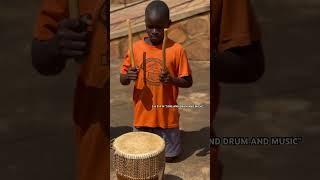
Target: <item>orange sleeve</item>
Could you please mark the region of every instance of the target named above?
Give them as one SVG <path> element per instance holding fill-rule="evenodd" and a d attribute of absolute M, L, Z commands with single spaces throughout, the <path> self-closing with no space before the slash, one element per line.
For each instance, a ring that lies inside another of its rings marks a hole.
<path fill-rule="evenodd" d="M 223 51 L 230 48 L 237 47 L 245 46 L 250 44 L 254 41 L 257 41 L 261 39 L 260 29 L 257 22 L 251 5 L 249 0 L 222 0 L 221 19 L 220 30 L 219 43 L 218 48 L 219 46 L 219 51 Z"/>
<path fill-rule="evenodd" d="M 129 68 L 131 65 L 129 55 L 129 49 L 128 52 L 127 52 L 122 64 L 120 68 L 120 73 L 123 74 L 127 74 L 127 72 Z"/>
<path fill-rule="evenodd" d="M 35 39 L 42 40 L 47 40 L 53 37 L 57 30 L 58 22 L 68 16 L 67 5 L 67 1 L 65 0 L 43 0 L 40 9 L 38 13 L 38 17 L 37 17 L 33 35 Z"/>
<path fill-rule="evenodd" d="M 177 58 L 178 62 L 177 65 L 178 63 L 178 77 L 190 76 L 192 74 L 190 66 L 188 60 L 187 55 L 185 51 L 181 46 L 179 49 L 179 57 Z"/>

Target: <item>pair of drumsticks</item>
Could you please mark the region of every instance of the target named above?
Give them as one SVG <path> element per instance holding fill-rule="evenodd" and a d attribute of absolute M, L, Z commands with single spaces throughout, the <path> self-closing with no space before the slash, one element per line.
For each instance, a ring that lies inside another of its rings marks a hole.
<path fill-rule="evenodd" d="M 128 28 L 128 39 L 129 55 L 131 67 L 135 67 L 134 59 L 133 48 L 133 43 L 132 34 L 131 23 L 129 19 L 127 20 Z M 167 70 L 166 65 L 166 50 L 167 34 L 167 29 L 164 29 L 164 35 L 162 47 L 162 68 L 165 72 Z"/>

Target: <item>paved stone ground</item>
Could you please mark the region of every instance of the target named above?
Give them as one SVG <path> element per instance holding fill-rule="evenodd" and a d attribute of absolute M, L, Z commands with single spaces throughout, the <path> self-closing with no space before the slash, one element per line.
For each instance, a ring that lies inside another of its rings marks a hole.
<path fill-rule="evenodd" d="M 223 146 L 221 157 L 225 165 L 224 180 L 238 179 L 243 180 L 283 180 L 318 179 L 318 165 L 320 160 L 318 154 L 320 147 L 318 141 L 320 133 L 319 112 L 320 101 L 318 93 L 320 89 L 318 77 L 319 58 L 318 47 L 320 26 L 318 22 L 320 15 L 320 3 L 316 0 L 307 0 L 303 1 L 293 0 L 262 0 L 254 2 L 264 33 L 264 46 L 267 59 L 267 71 L 264 78 L 259 83 L 252 85 L 224 86 L 221 108 L 217 118 L 216 128 L 219 136 L 278 136 L 282 135 L 291 136 L 295 135 L 304 137 L 304 144 L 297 146 L 281 146 L 277 147 L 261 146 L 248 147 L 230 146 Z M 67 180 L 74 179 L 74 146 L 71 116 L 73 91 L 75 76 L 74 64 L 70 64 L 66 70 L 60 76 L 48 78 L 39 76 L 31 67 L 29 54 L 31 35 L 36 9 L 40 0 L 34 0 L 19 6 L 21 2 L 17 0 L 2 2 L 0 21 L 1 32 L 0 55 L 1 63 L 0 70 L 1 74 L 0 79 L 2 83 L 0 97 L 1 101 L 0 118 L 0 178 L 6 180 L 57 180 Z M 201 139 L 207 131 L 205 124 L 193 123 L 185 117 L 186 123 L 182 125 L 186 139 L 191 139 L 193 143 L 185 143 L 188 150 L 187 157 L 181 162 L 168 166 L 167 179 L 177 179 L 185 177 L 182 172 L 195 172 L 194 175 L 201 174 L 196 169 L 203 166 L 198 160 L 207 158 L 197 154 L 202 148 L 204 143 L 192 139 Z M 114 135 L 131 130 L 127 123 L 129 119 L 120 122 L 115 119 L 112 129 Z M 202 92 L 206 90 L 198 88 L 192 92 Z M 186 91 L 181 93 L 184 97 L 191 92 Z M 200 119 L 203 123 L 205 114 Z M 126 112 L 130 113 L 129 105 Z"/>

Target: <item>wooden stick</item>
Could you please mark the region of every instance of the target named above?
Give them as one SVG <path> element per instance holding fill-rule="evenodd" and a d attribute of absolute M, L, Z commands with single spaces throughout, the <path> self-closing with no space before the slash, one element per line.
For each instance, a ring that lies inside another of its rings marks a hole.
<path fill-rule="evenodd" d="M 75 18 L 79 18 L 80 15 L 79 10 L 79 1 L 77 0 L 69 0 L 69 14 L 70 18 L 77 19 Z"/>
<path fill-rule="evenodd" d="M 131 67 L 134 67 L 135 66 L 134 61 L 133 50 L 133 46 L 132 33 L 130 19 L 127 19 L 128 29 L 128 41 L 129 55 L 130 59 Z"/>
<path fill-rule="evenodd" d="M 166 49 L 167 35 L 167 29 L 164 29 L 164 35 L 162 47 L 162 66 L 163 70 L 167 70 L 166 65 Z"/>
<path fill-rule="evenodd" d="M 143 67 L 144 81 L 144 82 L 146 86 L 146 52 L 143 52 Z"/>

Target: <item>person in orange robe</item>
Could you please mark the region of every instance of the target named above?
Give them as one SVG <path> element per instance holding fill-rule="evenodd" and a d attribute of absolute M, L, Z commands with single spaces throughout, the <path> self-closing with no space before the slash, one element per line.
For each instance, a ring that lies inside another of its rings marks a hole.
<path fill-rule="evenodd" d="M 257 22 L 251 5 L 249 0 L 211 0 L 211 45 L 213 53 L 212 60 L 211 74 L 213 77 L 213 91 L 212 95 L 213 99 L 211 126 L 211 137 L 215 137 L 214 126 L 214 117 L 218 109 L 220 94 L 219 83 L 233 83 L 237 84 L 242 83 L 252 83 L 257 81 L 263 76 L 265 68 L 263 50 L 261 44 L 261 37 L 260 28 Z M 218 157 L 219 151 L 219 145 L 212 145 L 211 150 L 211 169 L 210 180 L 220 180 L 222 177 L 222 164 Z"/>
<path fill-rule="evenodd" d="M 79 4 L 80 18 L 76 19 L 69 18 L 69 9 L 67 0 L 43 0 L 38 14 L 34 31 L 34 38 L 32 44 L 32 63 L 35 69 L 41 74 L 47 76 L 51 76 L 59 74 L 65 67 L 67 62 L 71 59 L 76 59 L 80 67 L 75 90 L 74 103 L 74 110 L 73 114 L 76 138 L 77 150 L 77 180 L 105 180 L 109 179 L 109 138 L 107 126 L 110 122 L 107 122 L 107 105 L 108 101 L 107 88 L 107 81 L 109 73 L 106 60 L 108 44 L 106 40 L 105 28 L 107 23 L 106 12 L 106 1 L 102 0 L 79 0 Z"/>

